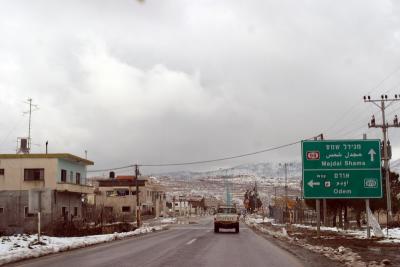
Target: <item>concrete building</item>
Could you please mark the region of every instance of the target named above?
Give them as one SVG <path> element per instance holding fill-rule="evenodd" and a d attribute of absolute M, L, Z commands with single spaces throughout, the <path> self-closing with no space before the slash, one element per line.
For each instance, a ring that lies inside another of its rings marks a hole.
<path fill-rule="evenodd" d="M 203 215 L 205 211 L 205 201 L 204 197 L 200 196 L 189 196 L 191 197 L 188 197 L 189 208 L 190 206 L 189 212 L 192 216 L 192 214 L 199 215 Z"/>
<path fill-rule="evenodd" d="M 188 197 L 183 195 L 181 195 L 177 197 L 174 196 L 173 203 L 173 209 L 174 213 L 180 216 L 182 216 L 189 215 L 190 211 L 190 205 L 188 199 Z"/>
<path fill-rule="evenodd" d="M 101 211 L 106 221 L 132 221 L 136 220 L 136 178 L 133 176 L 117 176 L 116 178 L 100 179 L 95 182 L 95 194 L 90 198 L 90 203 L 94 205 L 96 209 Z M 164 188 L 157 184 L 153 183 L 146 178 L 141 177 L 137 180 L 139 188 L 140 208 L 142 216 L 158 217 L 163 215 L 167 212 L 165 192 Z"/>
<path fill-rule="evenodd" d="M 222 201 L 217 199 L 218 198 L 207 196 L 209 197 L 205 197 L 204 201 L 204 205 L 205 211 L 209 213 L 209 214 L 213 214 L 217 209 L 219 205 L 223 204 L 223 202 Z"/>
<path fill-rule="evenodd" d="M 78 220 L 82 218 L 82 197 L 93 192 L 93 188 L 85 185 L 86 183 L 87 166 L 95 164 L 93 162 L 70 154 L 65 153 L 63 154 L 0 154 L 0 231 L 4 233 L 31 232 L 37 232 L 37 215 L 29 212 L 29 190 L 38 190 L 42 191 L 41 195 L 42 203 L 42 212 L 41 219 L 43 232 L 52 232 L 56 223 L 74 220 Z"/>

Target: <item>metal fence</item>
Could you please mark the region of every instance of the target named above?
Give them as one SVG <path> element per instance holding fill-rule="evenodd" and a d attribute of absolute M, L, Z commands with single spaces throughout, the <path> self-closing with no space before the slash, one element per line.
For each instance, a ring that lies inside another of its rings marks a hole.
<path fill-rule="evenodd" d="M 317 225 L 317 212 L 313 209 L 306 207 L 287 208 L 276 206 L 269 206 L 269 217 L 273 218 L 276 223 L 280 223 L 282 224 L 287 223 L 294 224 Z M 327 212 L 327 217 L 324 221 L 323 213 L 321 210 L 321 225 L 330 226 L 337 226 L 347 228 L 356 228 L 360 226 L 365 223 L 365 213 L 357 214 L 353 212 L 349 209 L 346 211 L 344 209 L 334 212 Z"/>

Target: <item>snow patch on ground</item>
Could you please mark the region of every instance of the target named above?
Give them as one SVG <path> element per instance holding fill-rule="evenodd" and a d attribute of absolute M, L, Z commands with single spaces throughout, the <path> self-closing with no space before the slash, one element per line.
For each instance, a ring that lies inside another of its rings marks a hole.
<path fill-rule="evenodd" d="M 58 237 L 42 236 L 40 240 L 46 244 L 42 245 L 32 245 L 37 239 L 37 235 L 25 235 L 4 236 L 0 237 L 0 265 L 25 259 L 38 257 L 50 254 L 88 246 L 134 236 L 161 230 L 165 228 L 165 226 L 156 226 L 154 227 L 142 227 L 130 232 L 108 234 L 79 237 Z"/>
<path fill-rule="evenodd" d="M 345 235 L 354 237 L 360 239 L 366 239 L 367 237 L 366 229 L 362 230 L 344 230 L 339 228 L 333 227 L 327 227 L 321 226 L 320 228 L 321 232 L 327 231 L 339 233 Z M 382 243 L 400 243 L 400 228 L 390 228 L 389 230 L 389 234 L 390 235 L 386 236 L 387 230 L 386 228 L 382 229 L 382 230 L 386 237 L 386 238 L 377 242 Z M 315 226 L 304 225 L 298 224 L 293 224 L 292 227 L 309 229 L 313 230 L 317 231 Z M 374 236 L 373 230 L 371 228 L 371 236 Z"/>
<path fill-rule="evenodd" d="M 258 215 L 254 216 L 247 216 L 246 219 L 246 223 L 256 224 L 267 223 L 272 223 L 274 220 L 270 218 L 264 217 L 264 218 L 261 216 Z"/>
<path fill-rule="evenodd" d="M 387 238 L 383 240 L 380 240 L 379 243 L 400 243 L 400 228 L 389 228 L 388 234 L 389 232 L 389 234 Z M 385 235 L 386 237 L 387 230 L 385 227 L 382 231 Z"/>
<path fill-rule="evenodd" d="M 162 224 L 171 224 L 176 223 L 177 219 L 178 218 L 165 218 L 160 221 Z"/>
<path fill-rule="evenodd" d="M 261 232 L 272 236 L 280 240 L 285 241 L 311 251 L 321 254 L 330 259 L 336 261 L 341 262 L 350 267 L 367 266 L 375 267 L 380 266 L 384 266 L 384 263 L 379 264 L 375 262 L 366 263 L 361 260 L 361 256 L 354 252 L 350 248 L 346 248 L 342 246 L 335 248 L 315 245 L 307 244 L 304 240 L 296 238 L 290 237 L 287 233 L 286 228 L 281 228 L 281 230 L 275 230 L 262 224 L 258 219 L 258 215 L 251 215 L 246 218 L 245 222 L 250 226 L 255 228 Z M 329 227 L 321 227 L 321 231 L 331 231 L 338 232 L 338 229 Z M 315 227 L 303 225 L 293 225 L 291 226 L 314 229 Z M 277 226 L 272 223 L 271 225 Z"/>

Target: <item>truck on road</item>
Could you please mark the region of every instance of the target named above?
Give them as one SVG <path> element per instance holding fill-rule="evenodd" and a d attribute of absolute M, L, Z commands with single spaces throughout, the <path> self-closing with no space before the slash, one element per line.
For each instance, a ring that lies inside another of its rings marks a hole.
<path fill-rule="evenodd" d="M 237 211 L 236 207 L 232 206 L 219 206 L 216 213 L 214 217 L 214 232 L 217 233 L 219 232 L 219 229 L 235 229 L 235 233 L 239 233 L 239 220 L 240 216 L 237 212 Z"/>

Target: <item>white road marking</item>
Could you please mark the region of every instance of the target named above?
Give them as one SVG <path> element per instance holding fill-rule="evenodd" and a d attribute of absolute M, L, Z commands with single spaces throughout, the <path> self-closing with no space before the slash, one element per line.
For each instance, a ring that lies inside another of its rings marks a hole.
<path fill-rule="evenodd" d="M 212 231 L 210 230 L 205 231 L 208 233 Z"/>
<path fill-rule="evenodd" d="M 196 238 L 193 239 L 186 243 L 188 245 L 190 245 L 196 241 Z"/>
<path fill-rule="evenodd" d="M 183 226 L 172 226 L 171 229 L 178 230 L 206 230 L 210 228 L 200 227 L 195 227 L 185 226 L 187 227 Z"/>

